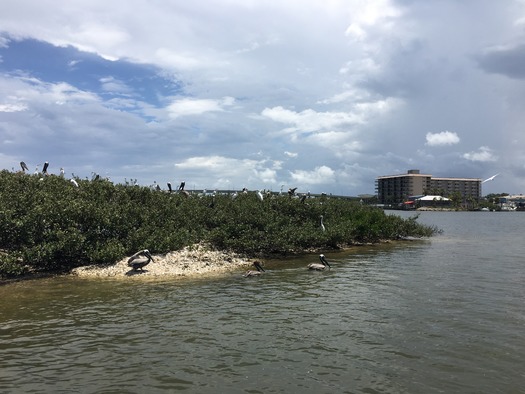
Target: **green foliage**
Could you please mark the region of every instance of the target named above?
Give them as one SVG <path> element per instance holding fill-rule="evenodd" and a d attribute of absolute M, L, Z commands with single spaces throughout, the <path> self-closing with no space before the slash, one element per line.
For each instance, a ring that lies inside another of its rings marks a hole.
<path fill-rule="evenodd" d="M 182 194 L 162 192 L 131 184 L 116 185 L 104 180 L 89 181 L 77 179 L 78 188 L 64 178 L 52 175 L 44 177 L 1 171 L 0 176 L 0 251 L 0 276 L 19 275 L 28 271 L 66 271 L 76 266 L 112 263 L 145 247 L 154 253 L 167 253 L 202 241 L 217 249 L 228 250 L 252 256 L 267 256 L 273 254 L 301 253 L 306 251 L 336 248 L 362 242 L 374 242 L 406 236 L 432 236 L 436 229 L 418 224 L 414 218 L 406 220 L 392 215 L 385 215 L 382 210 L 343 199 L 323 197 L 307 199 L 302 204 L 298 199 L 278 196 L 268 196 L 261 202 L 254 193 L 241 194 L 235 199 L 228 195 L 204 196 L 186 196 Z M 320 230 L 320 215 L 324 216 L 325 231 Z"/>

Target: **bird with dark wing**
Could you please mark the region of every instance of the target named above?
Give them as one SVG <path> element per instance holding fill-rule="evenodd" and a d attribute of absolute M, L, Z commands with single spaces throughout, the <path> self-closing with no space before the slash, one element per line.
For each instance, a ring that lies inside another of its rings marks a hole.
<path fill-rule="evenodd" d="M 252 264 L 255 266 L 256 270 L 249 270 L 242 276 L 246 277 L 257 276 L 261 275 L 265 271 L 260 262 L 256 261 Z"/>
<path fill-rule="evenodd" d="M 307 269 L 321 271 L 326 269 L 326 268 L 330 269 L 331 267 L 327 261 L 324 255 L 325 254 L 320 254 L 319 257 L 321 263 L 312 263 L 307 266 L 309 268 Z"/>
<path fill-rule="evenodd" d="M 133 271 L 138 271 L 139 268 L 142 272 L 144 267 L 150 263 L 150 261 L 154 261 L 154 260 L 149 251 L 150 250 L 145 249 L 136 253 L 129 258 L 127 262 L 127 265 L 133 269 Z"/>

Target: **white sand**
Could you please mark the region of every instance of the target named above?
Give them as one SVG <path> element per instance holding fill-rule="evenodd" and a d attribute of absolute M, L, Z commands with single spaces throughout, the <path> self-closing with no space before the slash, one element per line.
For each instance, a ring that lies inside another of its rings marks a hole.
<path fill-rule="evenodd" d="M 127 264 L 128 256 L 113 265 L 104 267 L 94 266 L 79 267 L 74 269 L 70 274 L 82 277 L 119 277 L 123 278 L 136 277 L 150 278 L 159 277 L 187 277 L 209 275 L 214 275 L 249 267 L 253 264 L 253 260 L 246 259 L 234 254 L 210 250 L 201 245 L 187 247 L 179 251 L 169 253 L 165 255 L 153 255 L 153 260 L 141 271 L 134 272 Z"/>

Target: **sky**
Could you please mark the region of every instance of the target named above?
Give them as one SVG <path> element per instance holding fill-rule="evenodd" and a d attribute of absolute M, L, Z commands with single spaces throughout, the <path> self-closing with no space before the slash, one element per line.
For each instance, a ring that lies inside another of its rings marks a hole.
<path fill-rule="evenodd" d="M 352 196 L 375 193 L 375 181 L 378 176 L 401 174 L 412 168 L 437 177 L 463 177 L 484 179 L 500 174 L 484 184 L 482 193 L 525 193 L 525 0 L 373 0 L 207 0 L 183 1 L 113 0 L 19 0 L 4 3 L 0 15 L 0 169 L 19 170 L 23 160 L 32 172 L 48 160 L 50 173 L 58 174 L 63 166 L 67 177 L 91 178 L 93 172 L 119 183 L 131 181 L 146 185 L 186 182 L 186 189 L 265 189 L 275 191 L 297 187 L 297 191 Z"/>

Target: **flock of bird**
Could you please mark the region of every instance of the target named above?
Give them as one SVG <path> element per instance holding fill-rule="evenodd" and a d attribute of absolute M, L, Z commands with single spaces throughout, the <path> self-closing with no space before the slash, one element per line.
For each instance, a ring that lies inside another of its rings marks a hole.
<path fill-rule="evenodd" d="M 144 272 L 144 267 L 154 260 L 151 254 L 148 249 L 144 249 L 139 251 L 130 257 L 127 261 L 127 265 L 131 268 L 133 272 Z M 311 263 L 306 267 L 310 270 L 318 271 L 322 271 L 326 269 L 330 270 L 331 266 L 330 265 L 323 254 L 319 254 L 320 263 Z M 249 270 L 244 273 L 243 277 L 250 277 L 259 276 L 266 272 L 262 265 L 259 261 L 255 261 L 253 265 L 257 270 Z"/>
<path fill-rule="evenodd" d="M 326 259 L 325 255 L 320 253 L 319 257 L 320 263 L 310 263 L 307 267 L 309 270 L 318 271 L 330 270 L 332 268 Z M 266 272 L 259 261 L 255 261 L 253 264 L 256 270 L 249 270 L 244 273 L 243 277 L 248 277 L 261 276 L 265 272 Z"/>

